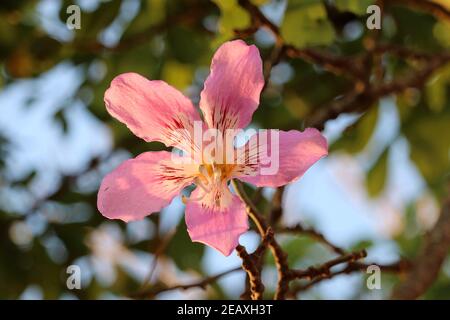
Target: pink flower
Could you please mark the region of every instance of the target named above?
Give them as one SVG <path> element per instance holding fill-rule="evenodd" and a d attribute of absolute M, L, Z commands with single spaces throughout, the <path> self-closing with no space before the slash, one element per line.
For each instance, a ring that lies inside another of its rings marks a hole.
<path fill-rule="evenodd" d="M 279 157 L 277 173 L 268 175 L 263 173 L 263 164 L 269 157 L 257 151 L 258 157 L 247 156 L 242 163 L 230 163 L 198 157 L 199 161 L 181 162 L 186 155 L 179 155 L 180 160 L 168 151 L 146 152 L 133 159 L 127 160 L 103 179 L 98 196 L 98 209 L 107 218 L 128 221 L 140 219 L 164 207 L 187 186 L 193 184 L 198 185 L 186 201 L 185 218 L 191 240 L 211 246 L 228 256 L 237 245 L 239 236 L 248 230 L 248 220 L 245 206 L 241 199 L 229 190 L 228 182 L 234 178 L 260 186 L 277 187 L 294 181 L 301 177 L 307 169 L 327 153 L 327 140 L 315 129 L 308 128 L 303 132 L 293 130 L 289 131 L 268 130 L 270 135 L 278 133 L 279 142 L 276 146 Z M 202 121 L 199 114 L 189 99 L 163 81 L 150 81 L 136 73 L 127 73 L 115 77 L 105 95 L 105 101 L 108 112 L 124 124 L 137 136 L 147 141 L 159 141 L 168 146 L 175 146 L 192 155 L 198 153 L 199 147 L 191 137 L 195 121 Z M 216 128 L 223 132 L 227 129 L 244 129 L 251 121 L 252 115 L 258 106 L 260 94 L 264 83 L 261 60 L 258 49 L 254 46 L 247 46 L 241 39 L 223 44 L 214 55 L 210 74 L 205 83 L 199 106 L 203 115 L 203 128 Z M 247 148 L 252 141 L 260 145 L 263 140 L 269 155 L 274 147 L 269 140 L 262 139 L 260 133 L 251 138 L 243 148 Z"/>

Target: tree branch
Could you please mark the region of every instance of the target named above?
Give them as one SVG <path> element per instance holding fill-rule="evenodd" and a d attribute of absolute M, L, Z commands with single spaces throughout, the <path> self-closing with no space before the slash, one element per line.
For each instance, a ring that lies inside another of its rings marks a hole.
<path fill-rule="evenodd" d="M 427 62 L 426 66 L 420 70 L 412 73 L 407 77 L 369 88 L 359 91 L 356 89 L 341 99 L 333 101 L 328 105 L 319 108 L 308 117 L 306 122 L 307 126 L 311 126 L 322 130 L 325 124 L 329 120 L 337 118 L 340 114 L 354 112 L 365 112 L 377 101 L 382 98 L 391 94 L 398 94 L 409 88 L 421 88 L 432 75 L 435 71 L 450 61 L 450 55 L 444 54 L 435 57 Z"/>
<path fill-rule="evenodd" d="M 450 12 L 447 8 L 440 4 L 435 2 L 424 0 L 390 0 L 385 2 L 388 4 L 398 4 L 405 5 L 412 8 L 416 8 L 430 13 L 436 17 L 443 19 L 450 20 Z"/>

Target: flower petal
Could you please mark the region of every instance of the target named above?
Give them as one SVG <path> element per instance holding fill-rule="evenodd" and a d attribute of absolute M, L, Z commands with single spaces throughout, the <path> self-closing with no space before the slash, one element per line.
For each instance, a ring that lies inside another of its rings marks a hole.
<path fill-rule="evenodd" d="M 230 255 L 237 245 L 239 237 L 249 229 L 245 205 L 238 196 L 232 195 L 228 188 L 225 192 L 229 193 L 223 196 L 227 198 L 227 206 L 215 206 L 214 203 L 209 203 L 214 197 L 208 197 L 204 190 L 197 188 L 192 193 L 186 208 L 185 217 L 189 235 L 193 241 L 203 243 L 216 249 L 226 256 Z M 206 196 L 201 200 L 194 199 Z"/>
<path fill-rule="evenodd" d="M 192 132 L 193 121 L 201 121 L 199 114 L 190 100 L 177 90 L 166 83 L 158 80 L 151 81 L 140 75 L 135 73 L 126 73 L 120 75 L 113 79 L 109 88 L 105 93 L 104 99 L 108 112 L 114 117 L 123 123 L 137 136 L 147 141 L 159 141 L 169 146 L 175 146 L 180 147 L 180 144 L 191 144 L 190 139 L 186 137 L 185 132 Z"/>
<path fill-rule="evenodd" d="M 211 72 L 204 84 L 204 88 L 201 94 L 200 107 L 204 115 L 204 118 L 209 127 L 218 129 L 224 132 L 225 129 L 238 128 L 244 128 L 250 123 L 253 113 L 257 109 L 259 102 L 260 94 L 264 84 L 261 59 L 258 49 L 254 45 L 248 46 L 243 40 L 236 40 L 225 43 L 218 49 L 213 58 L 211 66 Z"/>
<path fill-rule="evenodd" d="M 246 159 L 255 159 L 257 155 L 258 160 L 251 164 L 247 161 L 238 171 L 237 177 L 241 180 L 258 186 L 277 187 L 290 183 L 298 179 L 317 161 L 328 154 L 328 148 L 326 140 L 319 131 L 313 128 L 309 128 L 302 132 L 294 130 L 289 131 L 267 130 L 268 135 L 264 134 L 267 138 L 263 137 L 263 133 L 252 136 L 243 148 L 248 148 L 251 156 Z M 249 147 L 249 145 L 258 146 L 257 149 Z M 275 137 L 278 131 L 278 142 Z"/>
<path fill-rule="evenodd" d="M 171 200 L 186 186 L 192 183 L 194 170 L 190 165 L 183 165 L 178 162 L 173 162 L 174 155 L 166 151 L 158 152 L 146 152 L 133 159 L 127 160 L 103 179 L 98 193 L 97 204 L 99 211 L 106 217 L 112 219 L 120 219 L 127 222 L 133 220 L 137 220 L 159 210 L 170 203 Z"/>

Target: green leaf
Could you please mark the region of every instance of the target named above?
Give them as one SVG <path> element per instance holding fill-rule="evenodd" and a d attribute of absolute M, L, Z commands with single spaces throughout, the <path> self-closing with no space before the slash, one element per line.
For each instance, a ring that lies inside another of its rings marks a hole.
<path fill-rule="evenodd" d="M 335 0 L 335 4 L 337 8 L 341 11 L 349 11 L 354 13 L 358 15 L 365 15 L 367 12 L 367 7 L 375 3 L 375 1 L 373 0 Z"/>
<path fill-rule="evenodd" d="M 255 5 L 260 6 L 265 4 L 269 1 L 267 0 L 251 0 L 251 2 Z"/>
<path fill-rule="evenodd" d="M 425 299 L 440 300 L 449 300 L 450 298 L 450 278 L 443 272 L 442 271 L 437 279 L 426 293 L 425 295 Z"/>
<path fill-rule="evenodd" d="M 188 234 L 187 229 L 183 218 L 179 224 L 176 232 L 167 249 L 167 253 L 174 261 L 178 267 L 182 270 L 195 269 L 193 270 L 201 271 L 201 262 L 204 251 L 204 245 L 199 243 L 194 242 L 193 243 Z"/>
<path fill-rule="evenodd" d="M 443 46 L 447 48 L 450 47 L 450 22 L 446 21 L 438 21 L 434 26 L 433 30 L 433 34 L 436 39 Z"/>
<path fill-rule="evenodd" d="M 450 81 L 450 65 L 443 68 L 436 72 L 434 77 L 426 84 L 425 91 L 427 102 L 430 109 L 434 111 L 439 112 L 443 110 L 447 101 L 447 87 Z"/>
<path fill-rule="evenodd" d="M 403 131 L 409 142 L 411 151 L 410 156 L 427 182 L 431 185 L 439 184 L 443 183 L 450 170 L 449 152 L 450 146 L 450 136 L 449 132 L 450 114 L 430 114 L 412 119 L 406 124 Z"/>
<path fill-rule="evenodd" d="M 307 255 L 313 245 L 318 244 L 311 238 L 306 236 L 302 237 L 297 236 L 291 239 L 284 244 L 283 245 L 284 250 L 288 255 L 288 261 L 289 265 L 295 265 L 295 263 L 299 261 Z M 266 255 L 266 260 L 268 264 L 274 265 L 273 255 Z"/>
<path fill-rule="evenodd" d="M 368 172 L 366 178 L 366 185 L 369 196 L 374 197 L 378 196 L 382 192 L 384 188 L 387 176 L 388 168 L 388 160 L 389 148 L 386 148 L 372 167 Z"/>
<path fill-rule="evenodd" d="M 168 83 L 173 86 L 181 90 L 185 89 L 192 83 L 194 70 L 190 64 L 184 64 L 180 63 L 175 60 L 170 60 L 165 63 L 162 74 L 163 79 Z"/>
<path fill-rule="evenodd" d="M 196 32 L 189 28 L 182 26 L 174 26 L 169 29 L 168 34 L 167 40 L 170 48 L 170 53 L 174 58 L 183 63 L 195 63 L 199 61 L 203 56 L 203 54 L 208 52 L 208 48 L 209 44 L 208 39 L 203 35 Z"/>
<path fill-rule="evenodd" d="M 13 186 L 17 185 L 20 186 L 29 186 L 29 184 L 33 181 L 36 176 L 37 172 L 34 170 L 31 171 L 31 172 L 21 179 L 12 183 Z"/>
<path fill-rule="evenodd" d="M 68 123 L 66 117 L 64 113 L 64 108 L 62 108 L 62 109 L 56 112 L 53 117 L 61 126 L 62 129 L 64 133 L 67 133 L 68 131 Z"/>
<path fill-rule="evenodd" d="M 166 15 L 166 0 L 145 0 L 141 2 L 141 7 L 137 16 L 131 22 L 128 26 L 123 36 L 125 39 L 129 34 L 133 34 L 141 32 L 150 27 L 156 25 L 160 23 L 165 19 Z"/>
<path fill-rule="evenodd" d="M 250 17 L 247 11 L 242 8 L 238 3 L 238 0 L 211 0 L 220 8 L 221 16 L 219 22 L 219 31 L 220 35 L 215 40 L 213 43 L 213 47 L 216 47 L 226 41 L 234 37 L 234 30 L 244 29 L 249 26 L 250 22 Z"/>
<path fill-rule="evenodd" d="M 355 252 L 370 248 L 371 247 L 375 244 L 374 243 L 372 240 L 361 240 L 355 244 L 350 248 L 352 252 Z"/>
<path fill-rule="evenodd" d="M 309 105 L 303 98 L 298 95 L 294 93 L 288 94 L 290 93 L 287 93 L 285 99 L 285 105 L 292 115 L 294 117 L 298 119 L 302 119 L 306 116 L 310 109 Z"/>
<path fill-rule="evenodd" d="M 412 258 L 416 255 L 418 250 L 420 247 L 423 236 L 418 230 L 416 215 L 416 210 L 415 206 L 411 205 L 407 207 L 406 212 L 404 218 L 404 229 L 402 233 L 398 234 L 395 238 L 400 250 L 400 255 L 406 258 Z"/>
<path fill-rule="evenodd" d="M 372 136 L 376 126 L 378 118 L 379 108 L 378 106 L 373 106 L 369 111 L 362 115 L 357 122 L 345 130 L 341 138 L 332 145 L 331 150 L 336 150 L 340 149 L 350 153 L 355 154 L 361 152 L 367 144 Z"/>
<path fill-rule="evenodd" d="M 332 43 L 335 38 L 335 35 L 333 27 L 327 18 L 326 10 L 320 1 L 310 1 L 306 2 L 298 1 L 288 7 L 281 29 L 281 34 L 287 43 L 300 47 L 320 45 L 326 45 Z"/>

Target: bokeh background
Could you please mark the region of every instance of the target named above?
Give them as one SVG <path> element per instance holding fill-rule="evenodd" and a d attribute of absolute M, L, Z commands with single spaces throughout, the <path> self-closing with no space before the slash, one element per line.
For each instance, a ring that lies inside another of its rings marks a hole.
<path fill-rule="evenodd" d="M 235 253 L 226 258 L 211 248 L 189 241 L 183 217 L 184 206 L 178 197 L 162 212 L 129 224 L 105 219 L 96 209 L 96 195 L 101 178 L 123 161 L 144 151 L 165 148 L 159 143 L 144 143 L 106 113 L 102 97 L 111 80 L 120 73 L 134 71 L 152 79 L 162 79 L 179 89 L 197 103 L 215 49 L 225 41 L 236 38 L 235 30 L 244 30 L 252 24 L 251 16 L 234 0 L 77 0 L 1 0 L 0 10 L 0 299 L 111 299 L 128 297 L 143 287 L 164 286 L 190 282 L 241 265 Z M 424 235 L 438 218 L 449 177 L 450 117 L 450 66 L 444 65 L 430 76 L 422 88 L 410 88 L 378 100 L 364 115 L 350 113 L 326 122 L 324 132 L 330 143 L 330 155 L 313 166 L 302 179 L 288 187 L 284 193 L 281 225 L 300 223 L 315 227 L 334 243 L 347 249 L 368 248 L 368 261 L 386 264 L 416 256 Z M 338 56 L 350 56 L 364 51 L 366 8 L 375 1 L 334 0 L 326 2 L 345 14 L 334 24 L 321 0 L 251 0 L 280 30 L 286 42 L 301 48 L 323 49 Z M 302 129 L 308 116 L 318 107 L 344 94 L 351 85 L 345 75 L 336 75 L 302 59 L 282 59 L 272 68 L 267 85 L 252 123 L 253 128 Z M 446 20 L 399 2 L 385 9 L 379 41 L 400 45 L 433 55 L 443 53 L 450 45 L 450 24 Z M 325 281 L 300 294 L 302 299 L 378 299 L 388 297 L 399 276 L 382 274 L 382 290 L 368 290 L 365 285 L 367 274 L 357 273 Z M 155 296 L 160 299 L 185 298 L 239 298 L 245 287 L 245 274 L 239 271 L 227 275 L 205 290 L 169 291 Z M 305 267 L 333 257 L 323 246 L 307 237 L 280 235 L 278 239 L 289 254 L 291 266 Z M 437 280 L 423 298 L 450 299 L 450 262 L 447 258 Z M 386 55 L 380 62 L 385 70 L 384 79 L 390 79 L 416 66 L 417 62 Z M 268 30 L 262 28 L 244 40 L 258 46 L 264 59 L 270 58 L 276 40 Z M 81 266 L 82 290 L 68 290 L 66 267 L 73 264 Z M 81 30 L 68 30 L 66 7 L 75 3 L 81 7 Z M 267 293 L 273 292 L 276 284 L 276 270 L 269 258 L 263 272 Z M 256 249 L 259 238 L 253 230 L 240 237 L 249 251 Z M 271 201 L 274 189 L 264 188 L 260 204 L 262 208 Z M 436 1 L 450 10 L 450 0 Z"/>

